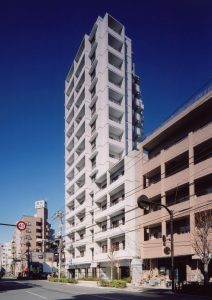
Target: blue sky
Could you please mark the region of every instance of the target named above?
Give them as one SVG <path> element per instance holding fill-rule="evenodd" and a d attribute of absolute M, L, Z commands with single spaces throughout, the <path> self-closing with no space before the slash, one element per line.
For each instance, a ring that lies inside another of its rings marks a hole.
<path fill-rule="evenodd" d="M 50 218 L 55 211 L 64 207 L 64 80 L 76 52 L 85 33 L 89 33 L 98 15 L 104 16 L 107 11 L 125 25 L 127 34 L 132 39 L 134 56 L 137 74 L 141 77 L 142 96 L 145 107 L 144 115 L 145 119 L 144 124 L 146 133 L 154 129 L 211 77 L 212 65 L 212 38 L 211 34 L 212 20 L 212 0 L 136 0 L 130 1 L 110 0 L 104 1 L 38 0 L 30 1 L 2 0 L 0 6 L 0 100 L 1 104 L 0 115 L 0 137 L 1 141 L 0 156 L 0 223 L 15 223 L 25 214 L 34 214 L 34 201 L 44 199 L 48 201 Z M 12 237 L 12 229 L 0 225 L 0 243 L 7 241 Z"/>

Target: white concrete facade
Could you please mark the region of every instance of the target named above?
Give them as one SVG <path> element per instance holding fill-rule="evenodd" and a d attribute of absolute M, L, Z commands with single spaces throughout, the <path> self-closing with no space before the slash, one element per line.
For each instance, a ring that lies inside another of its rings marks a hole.
<path fill-rule="evenodd" d="M 12 249 L 12 243 L 10 242 L 6 242 L 8 243 L 4 243 L 2 248 L 1 265 L 5 270 L 7 274 L 8 273 L 12 272 L 12 264 L 13 260 Z"/>
<path fill-rule="evenodd" d="M 104 277 L 110 277 L 110 264 L 116 265 L 116 269 L 122 273 L 118 275 L 123 277 L 130 268 L 130 263 L 133 258 L 140 256 L 136 227 L 137 223 L 135 206 L 137 205 L 134 190 L 139 184 L 136 178 L 134 166 L 138 158 L 137 153 L 137 143 L 141 140 L 143 119 L 143 105 L 140 94 L 139 79 L 134 73 L 132 59 L 131 41 L 125 34 L 125 29 L 123 25 L 112 17 L 107 14 L 103 18 L 99 17 L 94 25 L 90 35 L 85 35 L 65 81 L 65 172 L 66 238 L 66 268 L 75 277 L 91 275 L 100 275 Z"/>

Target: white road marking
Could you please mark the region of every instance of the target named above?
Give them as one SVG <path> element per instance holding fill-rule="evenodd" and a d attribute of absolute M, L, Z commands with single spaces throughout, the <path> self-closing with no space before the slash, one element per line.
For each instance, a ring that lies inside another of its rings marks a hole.
<path fill-rule="evenodd" d="M 44 299 L 49 299 L 46 297 L 42 296 L 38 294 L 33 293 L 28 291 L 25 291 L 25 292 L 30 294 Z"/>

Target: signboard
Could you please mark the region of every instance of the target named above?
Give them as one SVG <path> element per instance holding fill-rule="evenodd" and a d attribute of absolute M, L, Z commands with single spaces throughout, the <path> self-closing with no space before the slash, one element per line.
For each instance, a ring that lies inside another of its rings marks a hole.
<path fill-rule="evenodd" d="M 47 208 L 47 202 L 44 200 L 40 200 L 35 202 L 35 206 L 36 210 L 38 208 Z"/>
<path fill-rule="evenodd" d="M 19 221 L 16 225 L 17 229 L 21 231 L 25 230 L 27 226 L 27 224 L 23 221 Z"/>

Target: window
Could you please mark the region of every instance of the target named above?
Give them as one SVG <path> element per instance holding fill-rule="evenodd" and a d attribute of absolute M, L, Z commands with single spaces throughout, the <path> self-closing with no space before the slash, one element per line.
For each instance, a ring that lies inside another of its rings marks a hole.
<path fill-rule="evenodd" d="M 96 74 L 96 69 L 94 69 L 90 75 L 91 77 L 91 81 L 95 78 Z"/>
<path fill-rule="evenodd" d="M 101 246 L 102 250 L 102 253 L 107 253 L 107 244 L 105 244 Z"/>
<path fill-rule="evenodd" d="M 31 222 L 29 222 L 28 221 L 27 226 L 32 226 Z"/>
<path fill-rule="evenodd" d="M 95 168 L 96 166 L 96 155 L 92 160 L 91 158 L 91 162 L 92 168 Z"/>
<path fill-rule="evenodd" d="M 26 233 L 31 233 L 31 229 L 26 229 Z"/>
<path fill-rule="evenodd" d="M 113 242 L 112 245 L 112 250 L 114 251 L 118 251 L 119 249 L 119 242 Z"/>
<path fill-rule="evenodd" d="M 102 230 L 102 232 L 107 231 L 107 225 L 105 224 L 103 224 L 101 228 Z"/>
<path fill-rule="evenodd" d="M 96 52 L 94 52 L 90 59 L 91 61 L 91 65 L 93 63 L 96 57 Z"/>
<path fill-rule="evenodd" d="M 187 168 L 188 168 L 189 164 L 189 160 L 188 151 L 185 152 L 165 163 L 165 177 L 168 177 L 173 175 Z"/>
<path fill-rule="evenodd" d="M 96 147 L 96 138 L 95 140 L 91 142 L 91 150 L 94 150 Z"/>
<path fill-rule="evenodd" d="M 113 220 L 112 223 L 112 228 L 115 228 L 119 226 L 119 221 L 117 220 Z"/>
<path fill-rule="evenodd" d="M 96 122 L 94 122 L 91 127 L 91 133 L 95 133 L 94 132 L 96 129 Z"/>
<path fill-rule="evenodd" d="M 122 248 L 124 251 L 125 247 L 125 240 L 123 240 L 122 243 Z"/>

